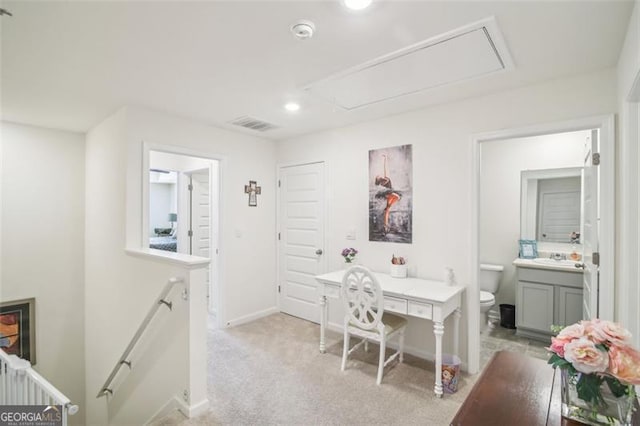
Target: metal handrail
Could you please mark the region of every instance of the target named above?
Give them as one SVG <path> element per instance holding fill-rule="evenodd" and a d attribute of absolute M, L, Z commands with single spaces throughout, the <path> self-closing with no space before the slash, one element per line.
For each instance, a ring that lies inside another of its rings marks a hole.
<path fill-rule="evenodd" d="M 165 305 L 172 311 L 172 302 L 167 302 L 165 298 L 171 290 L 173 285 L 184 281 L 184 278 L 176 278 L 174 277 L 169 279 L 167 283 L 142 322 L 132 339 L 114 367 L 104 384 L 101 388 L 96 397 L 97 398 L 104 396 L 108 394 L 113 394 L 113 390 L 109 387 L 120 369 L 123 365 L 127 365 L 131 370 L 132 366 L 131 362 L 127 359 L 156 313 L 160 306 Z"/>

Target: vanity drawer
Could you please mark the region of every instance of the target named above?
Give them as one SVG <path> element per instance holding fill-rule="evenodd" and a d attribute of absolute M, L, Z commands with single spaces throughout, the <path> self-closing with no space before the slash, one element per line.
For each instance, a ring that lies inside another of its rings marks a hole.
<path fill-rule="evenodd" d="M 403 314 L 407 314 L 407 300 L 400 299 L 392 297 L 384 296 L 384 310 L 386 311 L 399 313 Z"/>
<path fill-rule="evenodd" d="M 575 272 L 563 271 L 553 271 L 544 269 L 528 268 L 524 268 L 518 267 L 517 272 L 518 280 L 538 283 L 560 285 L 581 288 L 583 287 L 583 277 L 582 270 L 576 270 Z"/>
<path fill-rule="evenodd" d="M 421 303 L 413 301 L 408 301 L 408 314 L 410 315 L 427 319 L 432 319 L 432 304 Z"/>

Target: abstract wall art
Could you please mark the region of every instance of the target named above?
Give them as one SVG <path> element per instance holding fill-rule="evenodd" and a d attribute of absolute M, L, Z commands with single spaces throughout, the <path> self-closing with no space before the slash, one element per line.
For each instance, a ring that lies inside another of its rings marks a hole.
<path fill-rule="evenodd" d="M 10 355 L 14 354 L 23 359 L 30 361 L 32 365 L 36 362 L 35 341 L 35 298 L 0 303 L 0 348 Z"/>

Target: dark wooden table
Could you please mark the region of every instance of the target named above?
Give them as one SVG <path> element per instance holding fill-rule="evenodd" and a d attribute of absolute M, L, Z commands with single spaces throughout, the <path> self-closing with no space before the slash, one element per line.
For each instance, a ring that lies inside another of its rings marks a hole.
<path fill-rule="evenodd" d="M 501 351 L 494 355 L 453 419 L 450 425 L 459 426 L 505 425 L 530 426 L 572 426 L 583 424 L 561 417 L 560 374 L 543 360 L 529 357 L 521 353 Z M 635 411 L 633 425 L 640 425 L 640 415 Z"/>

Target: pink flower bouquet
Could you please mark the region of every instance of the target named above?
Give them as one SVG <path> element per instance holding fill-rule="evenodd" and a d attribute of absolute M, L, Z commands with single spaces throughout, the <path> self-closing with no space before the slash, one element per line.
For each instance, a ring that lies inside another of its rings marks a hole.
<path fill-rule="evenodd" d="M 619 324 L 598 319 L 581 321 L 561 330 L 556 337 L 552 337 L 551 345 L 548 349 L 552 354 L 548 363 L 565 371 L 568 375 L 576 380 L 576 388 L 578 397 L 593 407 L 606 407 L 606 403 L 602 395 L 601 386 L 605 382 L 616 399 L 625 396 L 633 398 L 635 394 L 634 385 L 640 385 L 640 352 L 631 346 L 631 334 Z"/>

